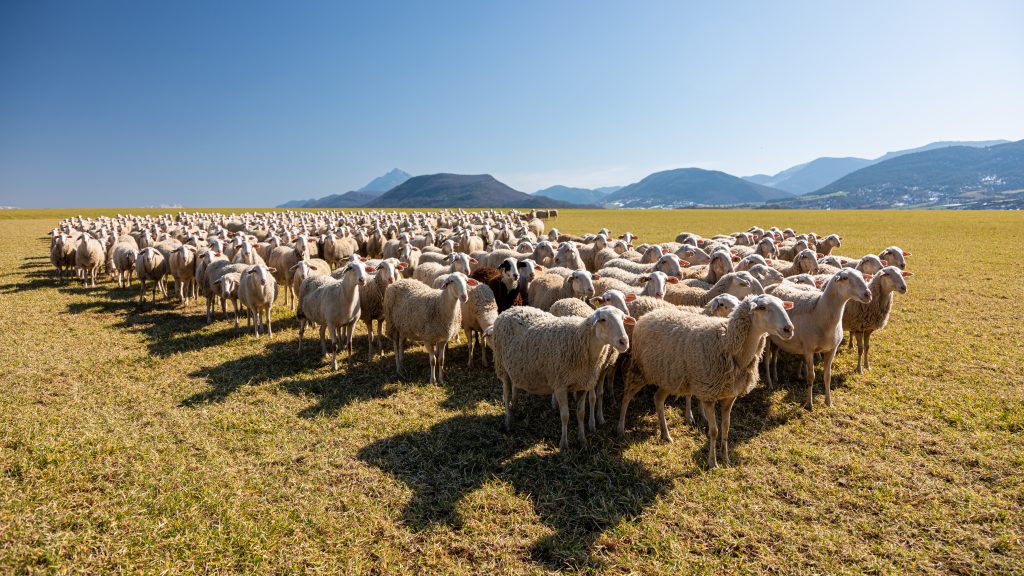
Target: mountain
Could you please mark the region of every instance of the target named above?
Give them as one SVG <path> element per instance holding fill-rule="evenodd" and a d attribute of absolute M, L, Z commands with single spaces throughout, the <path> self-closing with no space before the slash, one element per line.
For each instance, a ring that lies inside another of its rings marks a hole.
<path fill-rule="evenodd" d="M 356 191 L 351 191 L 346 193 L 331 195 L 318 199 L 314 199 L 306 202 L 302 207 L 305 208 L 354 208 L 361 207 L 377 197 L 378 195 Z"/>
<path fill-rule="evenodd" d="M 744 177 L 745 180 L 796 194 L 806 194 L 817 190 L 859 169 L 903 155 L 954 146 L 985 147 L 1008 143 L 1008 140 L 991 140 L 989 141 L 948 141 L 934 142 L 918 148 L 891 152 L 873 160 L 854 157 L 835 158 L 827 157 L 818 158 L 809 162 L 795 166 L 773 175 L 760 174 Z"/>
<path fill-rule="evenodd" d="M 607 197 L 606 202 L 620 206 L 634 208 L 712 206 L 757 203 L 791 197 L 789 193 L 755 183 L 718 171 L 713 171 L 696 168 L 682 168 L 651 174 L 640 181 L 625 187 Z"/>
<path fill-rule="evenodd" d="M 949 207 L 954 208 L 1008 208 L 1024 206 L 1024 140 L 982 148 L 967 146 L 950 146 L 896 156 L 856 171 L 812 193 L 776 203 L 778 206 L 798 208 L 915 208 Z"/>
<path fill-rule="evenodd" d="M 544 196 L 531 195 L 515 190 L 487 174 L 479 175 L 442 174 L 415 176 L 367 203 L 365 207 L 400 208 L 470 208 L 505 208 L 509 207 L 526 208 L 571 207 L 572 204 L 551 199 Z"/>
<path fill-rule="evenodd" d="M 306 200 L 292 200 L 277 206 L 277 208 L 348 208 L 361 206 L 373 198 L 408 180 L 411 175 L 399 169 L 395 168 L 383 175 L 375 178 L 360 189 L 342 194 L 336 194 L 317 199 L 313 198 Z"/>
<path fill-rule="evenodd" d="M 534 192 L 533 194 L 575 204 L 595 205 L 599 205 L 603 204 L 605 198 L 612 193 L 622 188 L 620 187 L 607 187 L 594 189 L 571 187 L 556 185 Z"/>
<path fill-rule="evenodd" d="M 375 193 L 374 195 L 382 194 L 403 183 L 413 176 L 412 175 L 400 169 L 394 168 L 385 174 L 374 179 L 363 187 L 358 189 L 357 192 L 368 193 Z"/>

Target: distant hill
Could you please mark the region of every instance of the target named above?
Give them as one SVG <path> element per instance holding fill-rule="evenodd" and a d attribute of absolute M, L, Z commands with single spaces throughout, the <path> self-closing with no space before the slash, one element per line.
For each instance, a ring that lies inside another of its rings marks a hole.
<path fill-rule="evenodd" d="M 385 174 L 374 179 L 363 187 L 358 189 L 357 192 L 368 193 L 372 193 L 376 195 L 382 194 L 403 183 L 413 176 L 412 175 L 400 169 L 394 168 Z"/>
<path fill-rule="evenodd" d="M 569 187 L 560 185 L 556 185 L 534 192 L 534 195 L 546 196 L 553 199 L 575 204 L 588 205 L 601 205 L 607 196 L 618 190 L 622 187 L 607 187 L 596 189 Z"/>
<path fill-rule="evenodd" d="M 377 195 L 355 191 L 351 191 L 346 193 L 327 196 L 319 199 L 310 200 L 302 207 L 307 208 L 354 208 L 361 207 L 377 197 Z"/>
<path fill-rule="evenodd" d="M 903 155 L 953 146 L 986 147 L 1008 143 L 1008 140 L 992 140 L 988 141 L 948 141 L 934 142 L 918 148 L 891 152 L 873 160 L 863 158 L 851 157 L 838 158 L 824 157 L 786 169 L 774 175 L 761 174 L 744 177 L 745 180 L 797 194 L 806 194 L 817 190 L 859 169 Z"/>
<path fill-rule="evenodd" d="M 708 206 L 761 203 L 770 200 L 776 200 L 791 197 L 789 193 L 741 179 L 723 172 L 706 170 L 695 168 L 682 168 L 651 174 L 639 182 L 626 186 L 607 197 L 606 202 L 620 206 L 631 208 Z"/>
<path fill-rule="evenodd" d="M 966 208 L 1003 208 L 1019 206 L 1024 198 L 1024 140 L 985 148 L 958 146 L 935 148 L 921 152 L 899 155 L 856 171 L 812 193 L 776 203 L 782 207 L 805 208 L 920 208 L 943 207 Z"/>
<path fill-rule="evenodd" d="M 365 207 L 394 208 L 456 208 L 460 207 L 529 208 L 570 207 L 572 204 L 537 195 L 531 195 L 515 190 L 487 174 L 479 175 L 464 175 L 443 173 L 413 177 L 384 194 L 368 202 Z"/>
<path fill-rule="evenodd" d="M 342 194 L 336 194 L 317 199 L 313 198 L 306 200 L 292 200 L 277 206 L 279 208 L 345 208 L 356 207 L 408 180 L 412 176 L 396 167 L 385 174 L 374 179 L 360 189 Z"/>

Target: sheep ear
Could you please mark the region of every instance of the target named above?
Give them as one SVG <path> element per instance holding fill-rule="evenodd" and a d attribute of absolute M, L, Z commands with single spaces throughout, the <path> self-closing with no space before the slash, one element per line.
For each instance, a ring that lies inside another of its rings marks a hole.
<path fill-rule="evenodd" d="M 535 271 L 541 273 L 539 272 L 544 272 L 544 268 L 541 266 L 538 265 L 534 267 L 534 269 Z"/>
<path fill-rule="evenodd" d="M 630 316 L 626 316 L 623 320 L 623 324 L 631 326 L 636 324 L 636 320 L 634 317 Z"/>
<path fill-rule="evenodd" d="M 870 281 L 872 278 L 872 276 L 868 274 L 863 274 L 863 277 L 865 281 Z"/>
<path fill-rule="evenodd" d="M 403 270 L 406 268 L 406 264 L 404 263 L 399 263 L 396 267 L 397 270 Z"/>
<path fill-rule="evenodd" d="M 596 273 L 592 275 L 592 280 L 600 280 L 601 278 L 602 277 L 598 274 Z"/>
<path fill-rule="evenodd" d="M 290 271 L 297 269 L 301 264 L 302 263 L 297 263 L 289 268 L 289 272 Z M 312 266 L 310 267 L 315 269 L 315 267 Z"/>
<path fill-rule="evenodd" d="M 821 253 L 817 253 L 816 256 L 816 257 L 820 259 L 825 257 L 825 255 Z"/>
<path fill-rule="evenodd" d="M 598 296 L 594 297 L 592 297 L 589 301 L 591 305 L 595 307 L 599 307 L 601 306 L 603 302 L 602 297 Z"/>
<path fill-rule="evenodd" d="M 365 268 L 366 273 L 372 274 L 376 272 L 376 268 L 368 266 L 368 267 Z"/>
<path fill-rule="evenodd" d="M 472 287 L 475 286 L 479 285 L 479 283 L 476 279 L 470 278 L 468 279 L 467 280 L 467 285 Z"/>
<path fill-rule="evenodd" d="M 793 309 L 794 305 L 794 303 L 790 301 L 784 301 L 783 303 L 783 307 L 785 310 L 789 310 Z"/>
<path fill-rule="evenodd" d="M 912 272 L 905 271 L 901 271 L 902 276 L 906 278 L 911 277 L 915 274 Z"/>
<path fill-rule="evenodd" d="M 620 239 L 624 239 L 625 237 L 624 233 L 623 235 L 619 235 L 618 238 Z"/>
<path fill-rule="evenodd" d="M 691 264 L 689 261 L 680 259 L 679 264 L 680 266 L 685 267 L 689 266 Z"/>
<path fill-rule="evenodd" d="M 765 259 L 766 264 L 770 265 L 773 264 L 773 260 L 771 259 Z"/>
<path fill-rule="evenodd" d="M 477 264 L 478 262 L 478 260 L 474 258 L 470 257 L 469 260 L 470 263 L 473 264 Z"/>
<path fill-rule="evenodd" d="M 911 253 L 907 251 L 903 251 L 903 256 L 908 257 L 913 255 Z"/>
<path fill-rule="evenodd" d="M 824 281 L 819 279 L 815 279 L 814 282 L 815 286 L 820 288 L 825 283 Z"/>
<path fill-rule="evenodd" d="M 880 261 L 884 267 L 885 266 L 888 265 L 888 260 L 886 259 L 880 259 Z"/>
<path fill-rule="evenodd" d="M 272 267 L 268 267 L 267 269 L 270 273 L 274 273 L 278 270 L 276 268 Z"/>
<path fill-rule="evenodd" d="M 214 254 L 216 257 L 220 257 L 224 255 L 220 252 L 214 252 Z"/>
<path fill-rule="evenodd" d="M 677 284 L 679 281 L 678 277 L 672 276 L 667 278 L 667 282 L 670 284 Z"/>
<path fill-rule="evenodd" d="M 632 293 L 628 294 L 626 294 L 624 298 L 627 303 L 635 301 L 637 299 L 637 295 Z"/>

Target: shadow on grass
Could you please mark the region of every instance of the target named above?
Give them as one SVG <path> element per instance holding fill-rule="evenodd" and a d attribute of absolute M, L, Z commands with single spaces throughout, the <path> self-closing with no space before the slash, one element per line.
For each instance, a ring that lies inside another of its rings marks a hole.
<path fill-rule="evenodd" d="M 604 442 L 598 434 L 589 448 L 582 449 L 574 442 L 567 453 L 517 455 L 539 442 L 558 426 L 556 414 L 545 408 L 546 398 L 540 398 L 541 402 L 521 403 L 517 411 L 520 415 L 511 434 L 501 432 L 502 416 L 461 415 L 445 420 L 426 430 L 400 434 L 368 445 L 358 452 L 360 459 L 394 476 L 414 491 L 401 520 L 413 530 L 425 530 L 438 523 L 458 527 L 462 522 L 456 508 L 466 495 L 493 480 L 507 484 L 532 503 L 538 515 L 555 533 L 534 543 L 530 550 L 531 558 L 540 565 L 552 569 L 598 564 L 591 554 L 600 533 L 622 521 L 636 518 L 670 487 L 671 479 L 658 477 L 641 465 L 622 456 L 620 442 Z M 521 418 L 524 406 L 531 421 L 539 410 L 551 426 L 531 426 Z"/>

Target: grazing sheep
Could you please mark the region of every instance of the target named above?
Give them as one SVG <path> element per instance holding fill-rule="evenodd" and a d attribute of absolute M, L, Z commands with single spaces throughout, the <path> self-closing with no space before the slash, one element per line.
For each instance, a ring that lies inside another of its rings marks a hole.
<path fill-rule="evenodd" d="M 367 284 L 368 275 L 376 272 L 374 268 L 369 268 L 359 261 L 351 261 L 334 273 L 341 272 L 341 280 L 331 277 L 310 277 L 300 287 L 302 315 L 299 319 L 299 345 L 301 350 L 302 339 L 306 325 L 311 322 L 319 325 L 322 353 L 325 346 L 325 331 L 329 331 L 332 344 L 332 369 L 337 370 L 337 351 L 344 346 L 347 352 L 349 368 L 353 365 L 352 343 L 355 325 L 361 316 L 360 295 L 360 288 Z"/>
<path fill-rule="evenodd" d="M 140 281 L 140 304 L 145 303 L 146 281 L 153 281 L 153 286 L 152 301 L 155 301 L 157 288 L 166 298 L 167 294 L 164 282 L 164 277 L 167 272 L 167 265 L 162 254 L 154 248 L 150 247 L 146 247 L 141 250 L 137 257 L 135 267 L 136 273 Z"/>
<path fill-rule="evenodd" d="M 78 240 L 75 255 L 75 265 L 83 274 L 83 282 L 85 286 L 95 287 L 98 274 L 100 268 L 105 262 L 105 252 L 102 244 L 88 233 L 82 233 Z"/>
<path fill-rule="evenodd" d="M 594 296 L 594 279 L 599 279 L 600 275 L 593 275 L 585 270 L 574 270 L 568 278 L 553 274 L 544 274 L 531 282 L 529 288 L 529 304 L 546 312 L 558 299 L 574 297 L 586 300 Z"/>
<path fill-rule="evenodd" d="M 870 338 L 874 331 L 883 329 L 888 321 L 894 293 L 906 294 L 907 290 L 906 278 L 912 276 L 912 272 L 903 271 L 895 266 L 888 266 L 875 273 L 867 285 L 872 294 L 871 301 L 866 304 L 855 301 L 847 303 L 842 318 L 842 329 L 850 332 L 850 347 L 856 340 L 858 357 L 857 372 L 862 374 L 862 361 L 864 370 L 870 370 L 869 356 Z"/>
<path fill-rule="evenodd" d="M 708 425 L 709 444 L 708 465 L 713 469 L 717 464 L 717 443 L 719 432 L 716 420 L 716 407 L 721 403 L 721 443 L 723 459 L 726 465 L 730 463 L 728 441 L 731 413 L 735 400 L 749 391 L 758 381 L 758 365 L 765 343 L 765 335 L 784 340 L 793 337 L 794 327 L 785 311 L 792 306 L 770 295 L 748 296 L 727 318 L 704 317 L 674 310 L 656 310 L 638 320 L 633 330 L 634 348 L 627 373 L 625 393 L 621 404 L 618 431 L 624 433 L 627 410 L 632 397 L 648 383 L 658 387 L 654 400 L 659 419 L 662 440 L 671 442 L 664 411 L 665 400 L 671 395 L 691 395 L 700 400 Z"/>
<path fill-rule="evenodd" d="M 822 352 L 824 360 L 823 375 L 826 405 L 831 407 L 831 372 L 834 356 L 842 339 L 842 317 L 847 301 L 854 300 L 865 304 L 871 302 L 872 296 L 863 276 L 859 271 L 845 269 L 838 272 L 830 279 L 821 292 L 794 287 L 786 282 L 769 288 L 769 293 L 794 303 L 790 316 L 797 328 L 797 335 L 792 339 L 770 338 L 773 345 L 772 351 L 766 358 L 765 373 L 769 386 L 777 377 L 778 350 L 785 351 L 802 357 L 804 362 L 807 390 L 806 408 L 813 408 L 814 354 Z"/>
<path fill-rule="evenodd" d="M 596 310 L 588 317 L 558 317 L 529 307 L 516 307 L 500 315 L 495 322 L 492 339 L 495 352 L 495 371 L 503 386 L 503 398 L 505 409 L 505 429 L 511 429 L 511 406 L 518 389 L 535 394 L 554 395 L 559 408 L 562 432 L 559 447 L 563 450 L 568 448 L 569 393 L 576 393 L 577 405 L 578 439 L 585 447 L 584 413 L 588 402 L 584 402 L 588 392 L 593 391 L 603 368 L 607 348 L 610 347 L 620 354 L 630 348 L 624 325 L 632 325 L 635 321 L 617 309 L 605 306 Z M 596 396 L 591 396 L 591 403 L 596 401 Z"/>
<path fill-rule="evenodd" d="M 249 267 L 242 273 L 238 289 L 238 298 L 247 309 L 253 323 L 254 333 L 257 337 L 264 331 L 271 339 L 273 336 L 271 318 L 271 310 L 276 294 L 276 282 L 272 274 L 277 271 L 264 265 L 254 265 Z"/>
<path fill-rule="evenodd" d="M 468 300 L 468 287 L 480 285 L 476 280 L 468 279 L 460 273 L 452 273 L 442 283 L 442 289 L 434 289 L 414 279 L 403 279 L 391 285 L 385 293 L 384 312 L 388 335 L 394 345 L 396 366 L 396 371 L 401 377 L 405 341 L 410 340 L 422 342 L 427 346 L 431 369 L 430 384 L 443 383 L 443 371 L 445 351 L 448 341 L 455 338 L 461 325 L 461 308 L 458 303 Z"/>

